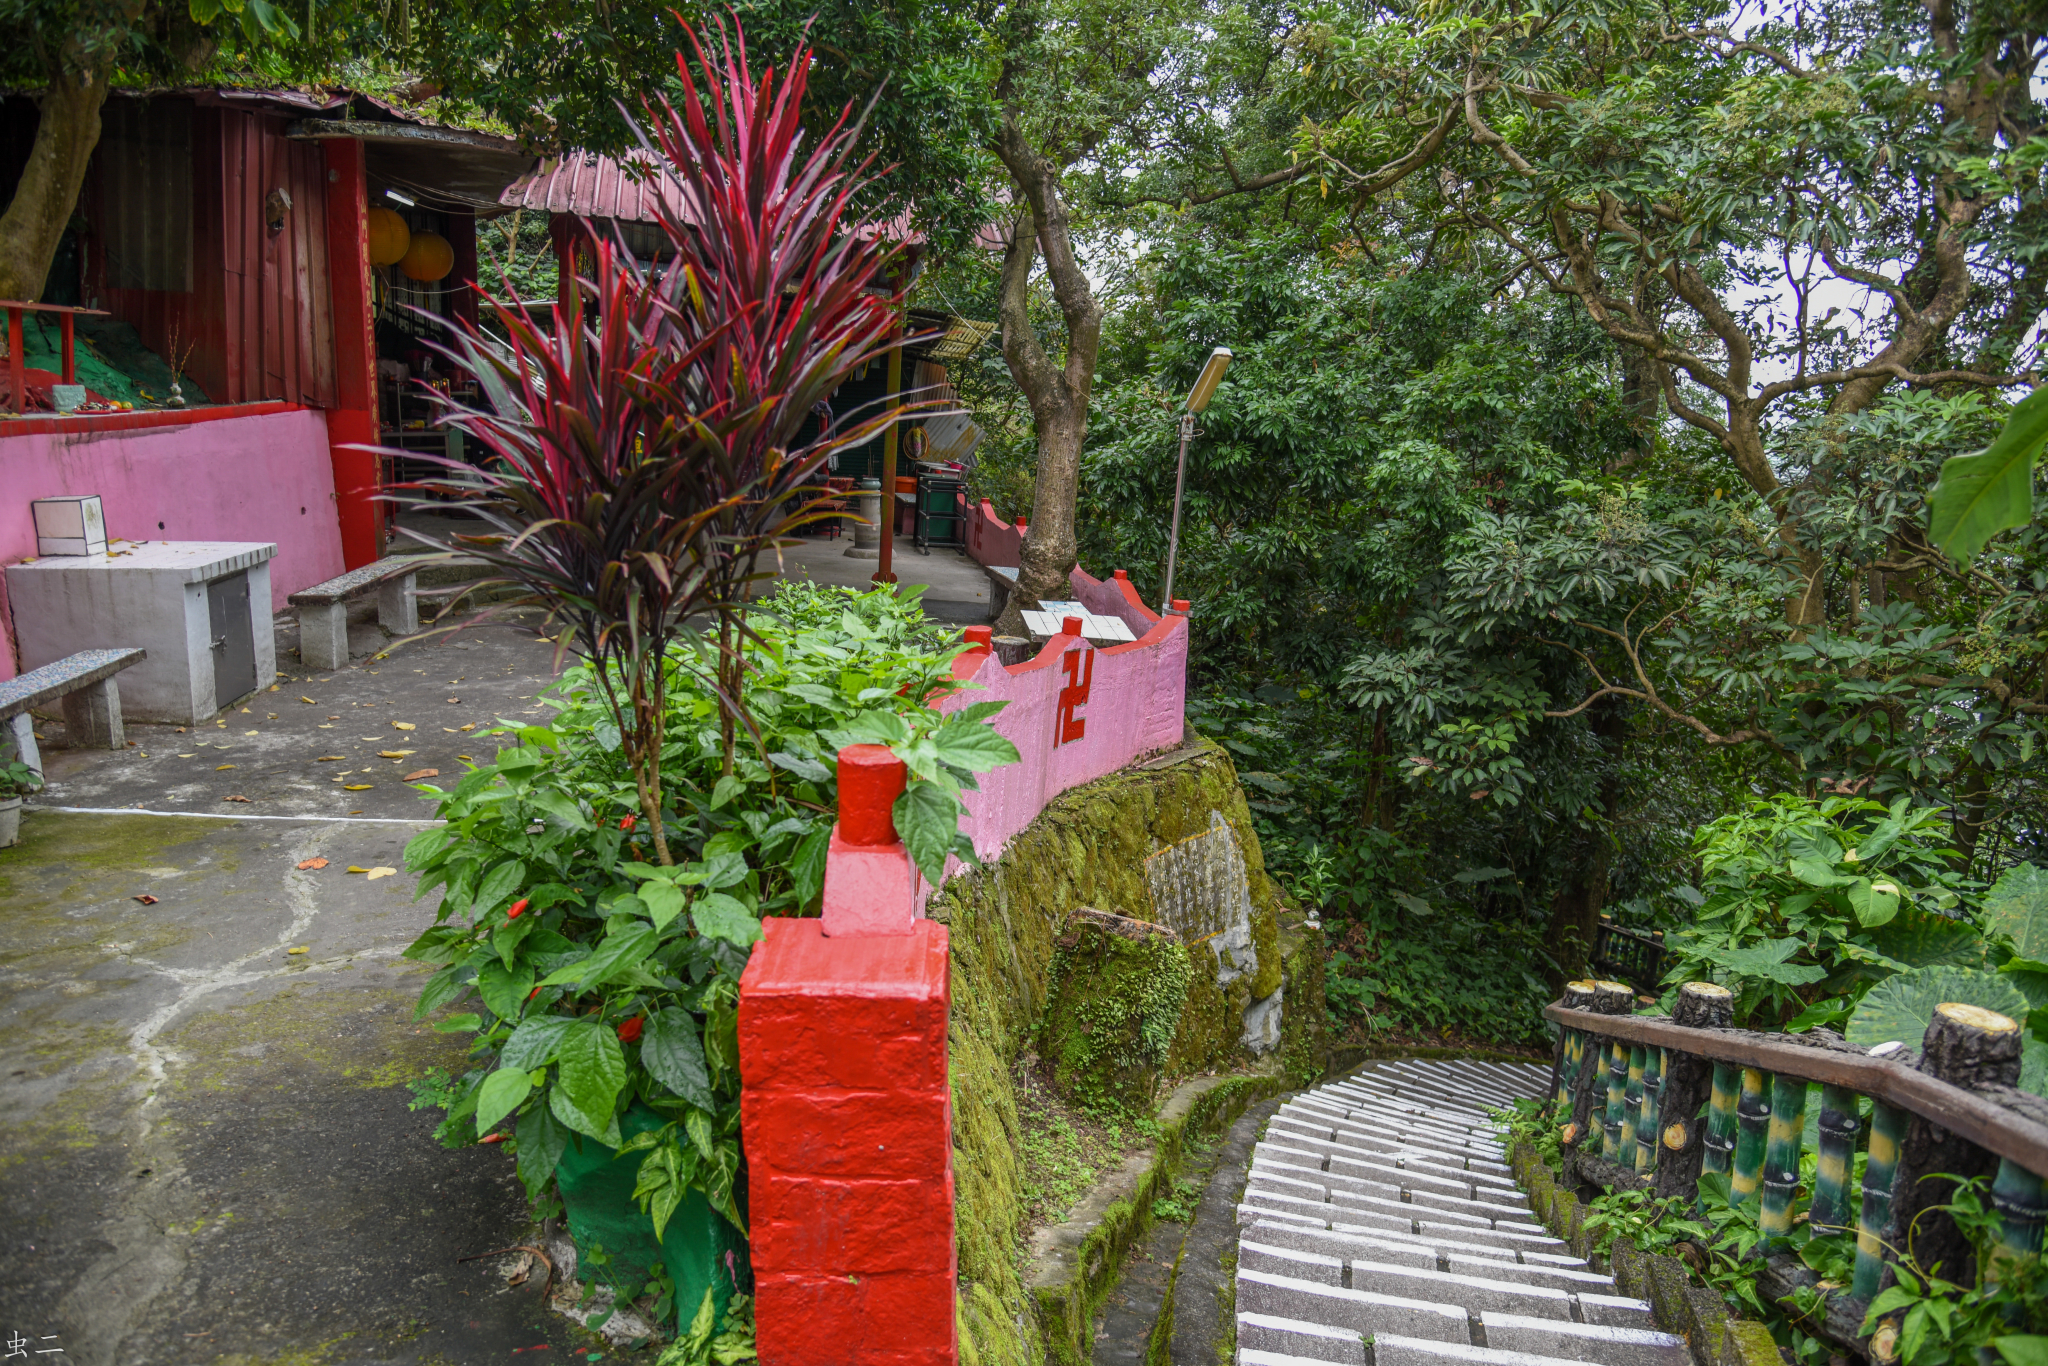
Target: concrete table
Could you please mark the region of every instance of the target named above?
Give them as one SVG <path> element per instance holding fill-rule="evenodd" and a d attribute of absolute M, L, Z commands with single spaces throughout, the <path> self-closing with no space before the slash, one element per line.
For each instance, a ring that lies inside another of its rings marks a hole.
<path fill-rule="evenodd" d="M 7 589 L 22 668 L 31 670 L 88 649 L 144 648 L 148 658 L 127 671 L 119 686 L 126 719 L 189 724 L 207 720 L 271 682 L 276 676 L 269 563 L 276 553 L 275 544 L 224 542 L 123 542 L 105 555 L 47 557 L 6 568 Z"/>

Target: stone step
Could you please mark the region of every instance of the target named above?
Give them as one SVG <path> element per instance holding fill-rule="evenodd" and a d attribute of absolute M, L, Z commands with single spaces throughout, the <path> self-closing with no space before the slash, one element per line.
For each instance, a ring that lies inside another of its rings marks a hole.
<path fill-rule="evenodd" d="M 1326 1202 L 1301 1189 L 1288 1194 L 1283 1187 L 1249 1185 L 1240 1201 L 1241 1221 L 1243 1211 L 1279 1213 L 1329 1226 L 1348 1225 L 1368 1232 L 1381 1230 L 1464 1242 L 1519 1252 L 1562 1252 L 1565 1245 L 1533 1225 L 1489 1226 L 1485 1220 L 1448 1218 L 1443 1211 L 1391 1201 L 1369 1204 L 1354 1196 Z"/>
<path fill-rule="evenodd" d="M 1572 1267 L 1504 1262 L 1495 1257 L 1460 1253 L 1447 1255 L 1445 1269 L 1456 1273 L 1493 1276 L 1498 1279 L 1555 1287 L 1573 1292 L 1598 1294 L 1612 1291 L 1615 1285 L 1612 1277 Z"/>
<path fill-rule="evenodd" d="M 1548 1091 L 1552 1081 L 1546 1065 L 1388 1060 L 1289 1101 L 1273 1115 L 1254 1148 L 1238 1213 L 1237 1318 L 1239 1366 L 1303 1366 L 1307 1363 L 1395 1366 L 1689 1366 L 1684 1341 L 1657 1330 L 1649 1303 L 1617 1295 L 1612 1277 L 1594 1271 L 1536 1222 L 1507 1165 L 1496 1114 Z"/>
<path fill-rule="evenodd" d="M 1417 1264 L 1437 1266 L 1439 1256 L 1465 1256 L 1489 1264 L 1590 1272 L 1581 1258 L 1520 1250 L 1513 1246 L 1492 1245 L 1441 1235 L 1424 1236 L 1413 1233 L 1410 1228 L 1360 1225 L 1339 1221 L 1327 1225 L 1290 1215 L 1276 1215 L 1240 1205 L 1240 1229 L 1263 1225 L 1275 1229 L 1284 1227 L 1311 1235 L 1368 1240 L 1378 1245 L 1425 1251 L 1428 1255 Z M 1274 1242 L 1271 1236 L 1260 1235 L 1258 1241 Z M 1306 1244 L 1313 1250 L 1320 1250 L 1320 1244 Z M 1276 1245 L 1291 1246 L 1296 1244 L 1282 1242 Z"/>
<path fill-rule="evenodd" d="M 1572 1319 L 1572 1295 L 1554 1287 L 1513 1282 L 1493 1276 L 1406 1267 L 1387 1262 L 1353 1259 L 1348 1263 L 1349 1283 L 1354 1289 L 1457 1305 L 1468 1312 L 1492 1311 L 1566 1320 Z"/>
<path fill-rule="evenodd" d="M 1489 1347 L 1611 1366 L 1685 1366 L 1691 1356 L 1683 1338 L 1652 1329 L 1627 1328 L 1500 1313 L 1481 1313 L 1481 1324 Z"/>
<path fill-rule="evenodd" d="M 1636 1355 L 1641 1349 L 1610 1343 L 1608 1356 L 1558 1356 L 1489 1346 L 1485 1348 L 1387 1334 L 1374 1340 L 1374 1366 L 1557 1366 L 1563 1362 L 1598 1362 L 1606 1366 L 1684 1366 L 1691 1359 L 1681 1343 L 1678 1357 Z"/>
<path fill-rule="evenodd" d="M 1240 1238 L 1238 1266 L 1311 1281 L 1330 1286 L 1342 1286 L 1344 1278 L 1344 1259 L 1321 1252 L 1304 1251 L 1281 1245 L 1252 1241 L 1248 1238 Z"/>
<path fill-rule="evenodd" d="M 1321 1363 L 1332 1362 L 1354 1363 L 1363 1361 L 1362 1337 L 1359 1356 L 1330 1355 L 1326 1356 L 1308 1356 L 1282 1352 L 1240 1347 L 1236 1360 L 1240 1366 L 1317 1366 Z M 1246 1317 L 1264 1320 L 1264 1316 L 1240 1316 L 1240 1326 Z M 1312 1348 L 1320 1345 L 1311 1341 L 1305 1345 Z M 1287 1322 L 1283 1320 L 1270 1320 L 1275 1324 Z"/>
<path fill-rule="evenodd" d="M 1469 1314 L 1462 1307 L 1364 1290 L 1330 1286 L 1314 1281 L 1240 1267 L 1236 1280 L 1236 1310 L 1351 1330 L 1363 1334 L 1394 1333 L 1443 1341 L 1470 1341 Z"/>
<path fill-rule="evenodd" d="M 1480 1143 L 1415 1131 L 1404 1134 L 1377 1131 L 1354 1119 L 1326 1128 L 1276 1116 L 1266 1129 L 1266 1140 L 1298 1146 L 1313 1146 L 1324 1152 L 1435 1155 L 1440 1160 L 1487 1164 L 1481 1169 L 1507 1171 L 1506 1163 L 1499 1161 L 1500 1150 Z"/>

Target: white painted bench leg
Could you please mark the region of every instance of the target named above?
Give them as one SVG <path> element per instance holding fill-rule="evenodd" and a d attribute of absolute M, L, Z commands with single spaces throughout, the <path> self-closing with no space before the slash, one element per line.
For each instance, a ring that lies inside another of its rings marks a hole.
<path fill-rule="evenodd" d="M 15 756 L 22 762 L 39 774 L 44 771 L 33 727 L 33 717 L 25 711 L 10 718 L 5 724 Z"/>
<path fill-rule="evenodd" d="M 345 601 L 326 605 L 300 607 L 299 612 L 301 657 L 304 664 L 316 670 L 331 670 L 345 667 L 349 660 L 347 610 Z"/>
<path fill-rule="evenodd" d="M 416 573 L 407 573 L 388 580 L 379 588 L 378 617 L 380 625 L 393 635 L 408 636 L 417 633 L 419 629 L 417 601 Z"/>
<path fill-rule="evenodd" d="M 118 750 L 126 746 L 117 679 L 110 677 L 90 686 L 65 694 L 63 703 L 68 742 L 73 749 L 97 748 Z"/>

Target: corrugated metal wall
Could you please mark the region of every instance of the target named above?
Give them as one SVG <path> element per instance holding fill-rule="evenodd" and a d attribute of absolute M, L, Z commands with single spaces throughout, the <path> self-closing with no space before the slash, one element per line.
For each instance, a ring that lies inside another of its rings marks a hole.
<path fill-rule="evenodd" d="M 283 135 L 286 119 L 222 110 L 219 142 L 226 365 L 231 402 L 274 398 L 321 407 L 335 404 L 334 338 L 324 210 L 325 170 L 318 143 L 288 141 Z M 274 190 L 282 190 L 292 204 L 275 230 L 266 222 L 266 203 Z"/>
<path fill-rule="evenodd" d="M 187 369 L 215 403 L 280 399 L 325 408 L 336 404 L 334 328 L 327 259 L 324 162 L 318 144 L 285 139 L 286 118 L 165 98 L 109 101 L 113 142 L 103 141 L 88 186 L 89 217 L 94 224 L 93 260 L 101 306 L 135 325 L 148 346 L 168 359 L 174 334 L 179 351 L 192 347 Z M 163 114 L 173 104 L 183 105 L 189 152 L 183 159 L 185 288 L 170 288 L 180 257 L 176 231 L 166 226 L 182 160 L 162 131 L 179 121 Z M 288 197 L 291 206 L 274 232 L 266 222 L 266 202 L 275 188 Z M 137 118 L 153 125 L 139 138 L 132 131 Z"/>

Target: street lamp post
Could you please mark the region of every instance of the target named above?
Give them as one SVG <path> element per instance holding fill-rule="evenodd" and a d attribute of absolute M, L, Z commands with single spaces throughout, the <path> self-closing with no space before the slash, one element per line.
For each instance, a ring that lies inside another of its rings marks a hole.
<path fill-rule="evenodd" d="M 1213 350 L 1189 395 L 1179 422 L 1179 454 L 1170 534 L 1169 553 L 1160 611 L 1161 615 L 1167 614 L 1173 599 L 1172 591 L 1177 557 L 1178 532 L 1181 517 L 1187 453 L 1195 431 L 1197 416 L 1204 411 L 1232 359 L 1232 351 L 1219 347 Z"/>

